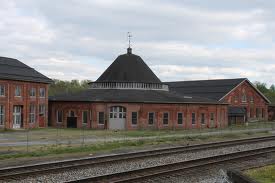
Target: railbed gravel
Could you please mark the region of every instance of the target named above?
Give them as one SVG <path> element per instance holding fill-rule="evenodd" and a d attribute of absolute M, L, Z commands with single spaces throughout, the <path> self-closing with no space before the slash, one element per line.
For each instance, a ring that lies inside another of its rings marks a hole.
<path fill-rule="evenodd" d="M 12 181 L 8 181 L 10 182 L 33 183 L 43 182 L 50 183 L 58 182 L 58 183 L 87 177 L 96 176 L 127 171 L 132 170 L 154 166 L 172 163 L 195 159 L 204 157 L 208 157 L 218 155 L 253 149 L 271 146 L 275 146 L 275 141 L 260 142 L 253 144 L 238 145 L 229 147 L 225 147 L 207 150 L 198 151 L 194 152 L 190 152 L 161 156 L 146 158 L 130 161 L 123 161 L 119 163 L 113 163 L 75 169 L 67 169 L 65 172 L 64 170 L 54 173 L 37 176 L 29 176 L 25 177 L 19 181 L 20 180 Z M 193 180 L 189 182 L 194 182 Z"/>

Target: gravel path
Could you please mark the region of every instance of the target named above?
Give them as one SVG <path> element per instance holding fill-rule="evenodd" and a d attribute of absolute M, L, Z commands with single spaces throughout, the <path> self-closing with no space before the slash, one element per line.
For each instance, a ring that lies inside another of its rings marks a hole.
<path fill-rule="evenodd" d="M 258 148 L 271 146 L 275 146 L 275 141 L 269 141 L 267 142 L 262 142 L 253 144 L 243 145 L 236 145 L 238 146 L 219 148 L 210 150 L 206 150 L 195 152 L 182 153 L 178 154 L 169 155 L 161 157 L 146 158 L 138 160 L 130 161 L 125 161 L 118 163 L 107 164 L 94 167 L 83 168 L 79 169 L 73 169 L 69 170 L 46 175 L 42 175 L 38 177 L 27 177 L 19 182 L 27 183 L 36 182 L 62 182 L 76 179 L 82 177 L 96 176 L 118 172 L 127 171 L 142 168 L 153 166 L 161 165 L 169 163 L 172 163 L 204 157 L 229 153 L 253 149 Z M 194 182 L 193 180 L 189 182 Z"/>

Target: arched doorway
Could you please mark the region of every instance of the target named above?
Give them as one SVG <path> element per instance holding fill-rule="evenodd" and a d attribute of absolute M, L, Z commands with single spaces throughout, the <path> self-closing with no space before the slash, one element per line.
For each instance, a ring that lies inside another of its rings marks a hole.
<path fill-rule="evenodd" d="M 125 129 L 126 117 L 126 108 L 121 106 L 112 106 L 111 108 L 110 106 L 109 119 L 109 129 L 116 130 L 121 130 Z"/>

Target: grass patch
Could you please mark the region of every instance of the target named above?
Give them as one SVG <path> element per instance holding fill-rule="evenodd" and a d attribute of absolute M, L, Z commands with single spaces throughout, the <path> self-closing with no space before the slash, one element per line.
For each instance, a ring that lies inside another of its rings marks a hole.
<path fill-rule="evenodd" d="M 257 181 L 261 183 L 274 183 L 275 181 L 275 165 L 269 165 L 271 166 L 267 166 L 259 168 L 249 170 L 244 173 Z"/>
<path fill-rule="evenodd" d="M 151 146 L 168 145 L 177 145 L 175 144 L 183 145 L 187 145 L 218 141 L 227 140 L 260 136 L 265 136 L 269 133 L 254 133 L 252 134 L 240 133 L 238 134 L 223 134 L 207 136 L 198 135 L 196 136 L 185 136 L 179 137 L 175 136 L 169 137 L 162 137 L 160 136 L 156 138 L 150 139 L 127 140 L 119 141 L 105 142 L 90 144 L 85 144 L 83 145 L 79 144 L 75 144 L 67 143 L 69 144 L 46 145 L 35 145 L 29 146 L 29 152 L 26 152 L 26 146 L 2 147 L 0 147 L 0 152 L 5 152 L 0 154 L 0 160 L 9 159 L 22 158 L 27 157 L 38 157 L 54 155 L 63 154 L 83 153 L 85 152 L 91 154 L 105 152 L 111 152 L 115 150 L 122 150 L 139 149 L 145 147 L 153 148 Z"/>

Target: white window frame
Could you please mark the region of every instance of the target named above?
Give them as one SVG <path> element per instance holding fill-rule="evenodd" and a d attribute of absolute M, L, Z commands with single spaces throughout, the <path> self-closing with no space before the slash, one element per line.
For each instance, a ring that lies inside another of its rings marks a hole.
<path fill-rule="evenodd" d="M 35 123 L 36 117 L 36 106 L 33 104 L 32 103 L 29 107 L 29 123 Z"/>
<path fill-rule="evenodd" d="M 0 126 L 3 126 L 5 122 L 5 106 L 4 105 L 0 105 Z"/>
<path fill-rule="evenodd" d="M 46 109 L 46 105 L 44 104 L 39 104 L 39 115 L 41 116 L 45 116 Z"/>
<path fill-rule="evenodd" d="M 105 112 L 103 111 L 99 111 L 98 114 L 98 124 L 100 125 L 104 125 L 105 123 Z M 102 114 L 103 112 L 103 123 L 101 123 L 99 119 L 100 119 L 100 114 Z"/>
<path fill-rule="evenodd" d="M 243 103 L 247 102 L 247 97 L 245 93 L 243 93 L 241 99 Z"/>
<path fill-rule="evenodd" d="M 44 88 L 39 88 L 39 97 L 41 98 L 45 98 L 46 94 L 46 89 Z"/>
<path fill-rule="evenodd" d="M 169 112 L 163 112 L 162 124 L 165 126 L 168 126 L 169 124 L 169 116 L 170 118 Z M 167 117 L 167 124 L 164 123 L 164 114 L 165 114 L 169 115 Z"/>
<path fill-rule="evenodd" d="M 134 111 L 131 113 L 131 125 L 133 126 L 137 126 L 138 122 L 138 112 Z M 136 113 L 136 124 L 133 123 L 133 113 Z"/>
<path fill-rule="evenodd" d="M 21 97 L 22 95 L 22 87 L 18 85 L 15 87 L 15 94 L 14 92 L 15 97 Z"/>
<path fill-rule="evenodd" d="M 63 110 L 57 110 L 56 113 L 56 119 L 57 123 L 62 123 L 63 121 Z M 59 114 L 61 114 L 61 121 L 59 121 Z"/>
<path fill-rule="evenodd" d="M 22 121 L 22 107 L 17 105 L 16 104 L 13 108 L 13 125 L 14 127 L 18 127 L 18 124 L 20 128 Z"/>
<path fill-rule="evenodd" d="M 32 97 L 36 97 L 36 88 L 32 87 L 31 89 L 30 87 L 29 96 Z"/>
<path fill-rule="evenodd" d="M 206 113 L 202 112 L 201 114 L 200 112 L 200 118 L 201 118 L 200 121 L 201 125 L 205 125 L 206 123 Z M 203 123 L 202 122 L 202 118 L 203 120 L 204 118 Z M 203 118 L 202 117 L 203 115 L 205 117 Z"/>
<path fill-rule="evenodd" d="M 148 125 L 150 125 L 150 126 L 153 125 L 154 125 L 155 121 L 155 112 L 148 112 Z M 151 125 L 150 121 L 150 114 L 153 114 L 153 123 Z"/>
<path fill-rule="evenodd" d="M 193 112 L 191 114 L 191 123 L 192 125 L 196 125 L 196 114 L 197 113 Z M 194 124 L 193 121 L 193 113 L 194 115 Z"/>
<path fill-rule="evenodd" d="M 250 103 L 254 103 L 254 97 L 252 96 L 250 96 Z"/>
<path fill-rule="evenodd" d="M 0 97 L 4 97 L 5 95 L 5 85 L 1 84 L 0 85 Z"/>
<path fill-rule="evenodd" d="M 83 112 L 82 110 L 82 124 L 87 124 L 88 122 L 88 117 L 89 113 L 88 110 L 84 110 Z M 84 114 L 86 111 L 86 118 L 87 118 L 85 123 L 84 120 Z"/>

